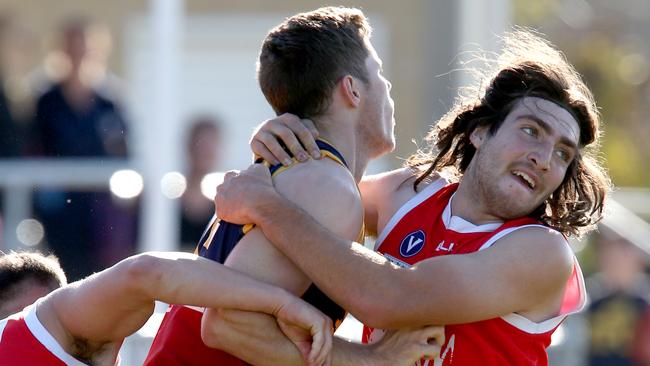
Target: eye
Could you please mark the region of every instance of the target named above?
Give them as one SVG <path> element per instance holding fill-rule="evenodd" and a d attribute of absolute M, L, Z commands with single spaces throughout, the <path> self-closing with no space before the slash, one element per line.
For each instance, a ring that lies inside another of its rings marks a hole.
<path fill-rule="evenodd" d="M 570 153 L 564 149 L 558 149 L 557 148 L 556 153 L 560 159 L 566 162 L 568 162 L 570 159 Z"/>
<path fill-rule="evenodd" d="M 530 136 L 536 137 L 538 134 L 538 132 L 536 128 L 528 126 L 525 126 L 520 129 L 524 132 L 524 133 Z"/>

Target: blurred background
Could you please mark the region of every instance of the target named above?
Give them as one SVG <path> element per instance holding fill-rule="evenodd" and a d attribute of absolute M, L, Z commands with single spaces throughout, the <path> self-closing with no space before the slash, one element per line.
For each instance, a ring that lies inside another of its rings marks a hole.
<path fill-rule="evenodd" d="M 247 142 L 254 126 L 273 115 L 255 81 L 255 64 L 259 46 L 267 31 L 287 16 L 325 5 L 313 0 L 240 1 L 158 0 L 142 1 L 60 0 L 54 3 L 34 0 L 0 0 L 0 250 L 40 250 L 57 254 L 72 281 L 102 269 L 131 254 L 146 250 L 191 250 L 213 212 L 212 199 L 221 171 L 244 168 L 252 161 Z M 590 303 L 583 315 L 566 320 L 549 349 L 552 365 L 650 365 L 650 327 L 648 265 L 650 249 L 650 143 L 650 79 L 650 2 L 643 0 L 493 0 L 432 1 L 342 0 L 338 4 L 363 8 L 373 27 L 373 42 L 384 62 L 384 71 L 393 84 L 392 95 L 395 100 L 398 150 L 370 166 L 370 173 L 401 166 L 434 122 L 448 110 L 458 90 L 470 77 L 460 69 L 471 51 L 498 52 L 498 35 L 514 25 L 534 27 L 558 46 L 584 77 L 596 96 L 605 123 L 602 156 L 617 188 L 608 215 L 597 234 L 573 244 L 588 280 Z M 131 353 L 147 352 L 135 347 Z"/>

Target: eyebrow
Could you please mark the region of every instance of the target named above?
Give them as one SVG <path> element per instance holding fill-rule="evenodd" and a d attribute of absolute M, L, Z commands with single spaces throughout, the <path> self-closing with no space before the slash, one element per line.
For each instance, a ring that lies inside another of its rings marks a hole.
<path fill-rule="evenodd" d="M 545 121 L 538 117 L 534 115 L 523 115 L 518 118 L 525 118 L 531 120 L 537 124 L 548 134 L 552 134 L 553 130 L 551 126 Z M 560 143 L 561 143 L 576 151 L 578 150 L 577 144 L 573 141 L 565 136 L 560 136 Z"/>

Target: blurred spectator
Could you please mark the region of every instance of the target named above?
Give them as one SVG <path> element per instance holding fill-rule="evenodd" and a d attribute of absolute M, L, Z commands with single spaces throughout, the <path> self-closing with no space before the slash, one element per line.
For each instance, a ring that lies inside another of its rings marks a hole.
<path fill-rule="evenodd" d="M 188 162 L 188 170 L 186 176 L 187 187 L 181 198 L 180 223 L 181 243 L 183 250 L 193 251 L 196 245 L 214 212 L 213 200 L 202 194 L 201 183 L 206 174 L 213 172 L 217 163 L 220 140 L 220 126 L 217 120 L 206 115 L 195 118 L 191 124 L 187 139 L 186 150 Z"/>
<path fill-rule="evenodd" d="M 587 287 L 591 302 L 587 310 L 586 315 L 590 328 L 590 346 L 587 364 L 591 366 L 645 366 L 650 365 L 650 298 L 650 279 L 645 271 L 648 263 L 646 254 L 634 245 L 602 224 L 599 233 L 595 238 L 598 261 L 598 272 L 587 281 Z"/>
<path fill-rule="evenodd" d="M 56 157 L 92 157 L 127 158 L 126 125 L 120 109 L 104 89 L 105 64 L 108 51 L 108 43 L 97 37 L 96 29 L 83 19 L 72 19 L 63 24 L 60 42 L 61 51 L 57 57 L 49 57 L 49 61 L 58 60 L 60 80 L 56 82 L 38 98 L 35 119 L 28 144 L 28 151 L 30 155 Z M 109 192 L 67 192 L 45 190 L 36 192 L 34 200 L 35 212 L 44 224 L 48 245 L 60 259 L 63 267 L 72 281 L 104 268 L 133 253 L 135 238 L 135 208 L 116 204 Z"/>
<path fill-rule="evenodd" d="M 8 254 L 0 254 L 0 320 L 20 311 L 26 306 L 62 286 L 66 285 L 66 277 L 56 257 L 51 255 L 46 256 L 36 252 L 12 252 Z"/>
<path fill-rule="evenodd" d="M 7 73 L 12 71 L 8 70 L 10 55 L 18 51 L 13 49 L 12 38 L 14 35 L 13 24 L 7 14 L 0 14 L 0 158 L 14 157 L 18 155 L 22 146 L 22 135 L 21 127 L 17 122 L 12 112 L 11 104 L 7 95 L 6 84 L 7 86 Z"/>
<path fill-rule="evenodd" d="M 17 127 L 12 117 L 4 89 L 3 76 L 0 69 L 0 158 L 14 157 L 18 154 L 20 138 L 18 138 Z"/>
<path fill-rule="evenodd" d="M 126 127 L 121 111 L 108 94 L 102 87 L 104 72 L 103 64 L 106 51 L 89 43 L 95 40 L 90 37 L 91 26 L 85 19 L 74 19 L 65 23 L 61 31 L 61 54 L 60 64 L 62 79 L 54 84 L 51 88 L 38 98 L 35 121 L 30 143 L 30 151 L 35 154 L 49 156 L 76 157 L 96 157 L 100 156 L 127 157 L 126 138 Z"/>

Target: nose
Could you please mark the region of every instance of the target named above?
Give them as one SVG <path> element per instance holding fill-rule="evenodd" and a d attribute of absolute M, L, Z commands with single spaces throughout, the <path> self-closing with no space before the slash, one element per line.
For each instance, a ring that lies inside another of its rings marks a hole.
<path fill-rule="evenodd" d="M 527 158 L 532 162 L 535 167 L 536 168 L 542 171 L 546 171 L 550 170 L 551 158 L 552 160 L 553 146 L 543 145 L 533 151 L 531 151 Z"/>

